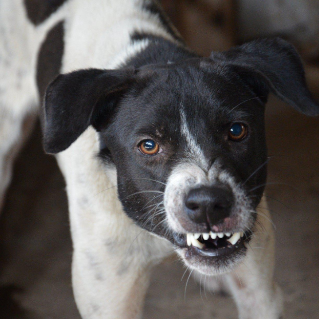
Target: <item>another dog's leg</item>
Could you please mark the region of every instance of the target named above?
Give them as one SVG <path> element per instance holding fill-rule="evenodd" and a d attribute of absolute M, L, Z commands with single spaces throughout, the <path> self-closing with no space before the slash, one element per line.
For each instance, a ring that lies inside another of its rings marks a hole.
<path fill-rule="evenodd" d="M 11 180 L 13 162 L 23 142 L 26 138 L 31 130 L 33 126 L 35 118 L 35 112 L 30 111 L 30 113 L 18 115 L 19 114 L 13 114 L 6 108 L 2 106 L 0 110 L 0 212 L 4 201 L 4 195 L 7 188 Z M 1 95 L 0 97 L 0 105 L 1 103 Z M 25 107 L 28 109 L 28 106 Z"/>
<path fill-rule="evenodd" d="M 243 263 L 230 274 L 226 275 L 226 280 L 229 284 L 230 289 L 235 299 L 239 312 L 239 319 L 283 319 L 283 302 L 280 288 L 278 287 L 273 278 L 274 262 L 274 236 L 269 214 L 267 209 L 263 209 L 258 218 L 258 229 L 248 246 L 248 254 Z M 264 208 L 266 204 L 263 200 L 262 207 Z"/>
<path fill-rule="evenodd" d="M 32 126 L 36 111 L 36 107 L 38 103 L 38 95 L 35 82 L 35 54 L 36 49 L 34 31 L 27 20 L 22 6 L 21 1 L 0 1 L 0 27 L 1 31 L 0 40 L 0 209 L 3 202 L 4 193 L 11 179 L 12 163 L 25 137 Z"/>

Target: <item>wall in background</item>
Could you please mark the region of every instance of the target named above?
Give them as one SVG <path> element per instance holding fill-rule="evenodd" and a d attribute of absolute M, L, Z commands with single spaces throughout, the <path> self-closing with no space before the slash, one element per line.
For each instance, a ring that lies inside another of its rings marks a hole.
<path fill-rule="evenodd" d="M 275 34 L 284 34 L 295 39 L 297 41 L 303 42 L 318 41 L 319 33 L 319 1 L 317 0 L 259 0 L 238 0 L 237 4 L 238 12 L 238 29 L 240 38 L 243 40 L 260 36 L 265 36 Z"/>

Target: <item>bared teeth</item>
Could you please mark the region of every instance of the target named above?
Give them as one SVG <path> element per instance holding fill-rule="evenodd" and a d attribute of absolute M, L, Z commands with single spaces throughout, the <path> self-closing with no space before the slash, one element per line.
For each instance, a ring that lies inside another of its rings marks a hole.
<path fill-rule="evenodd" d="M 229 237 L 228 239 L 227 237 L 227 241 L 233 245 L 234 245 L 238 242 L 240 238 L 244 236 L 244 232 L 228 233 L 217 233 L 212 232 L 208 233 L 197 233 L 191 234 L 193 233 L 188 233 L 186 237 L 187 239 L 187 245 L 190 246 L 192 245 L 201 249 L 206 245 L 202 243 L 198 240 L 202 235 L 203 240 L 205 241 L 209 240 L 209 236 L 210 237 L 215 240 L 217 237 L 220 238 L 224 238 L 224 236 Z"/>
<path fill-rule="evenodd" d="M 210 236 L 212 239 L 216 239 L 217 235 L 216 233 L 210 232 Z"/>
<path fill-rule="evenodd" d="M 197 239 L 202 235 L 200 233 L 196 233 L 192 235 L 195 237 L 193 238 Z"/>
<path fill-rule="evenodd" d="M 237 232 L 238 233 L 234 233 L 231 238 L 227 239 L 227 241 L 231 243 L 233 245 L 235 245 L 237 243 L 241 236 L 241 233 Z"/>
<path fill-rule="evenodd" d="M 204 247 L 204 243 L 203 245 L 202 243 L 198 241 L 198 238 L 202 235 L 200 234 L 192 234 L 188 233 L 187 236 L 187 245 L 189 246 L 193 245 L 191 246 L 197 247 L 201 249 Z"/>
<path fill-rule="evenodd" d="M 207 233 L 203 233 L 205 234 L 202 234 L 202 236 L 204 240 L 208 240 L 210 236 L 211 235 Z"/>
<path fill-rule="evenodd" d="M 191 238 L 192 245 L 201 249 L 204 247 L 204 244 L 200 243 L 193 235 Z"/>
<path fill-rule="evenodd" d="M 191 238 L 192 234 L 187 234 L 187 245 L 190 246 L 191 246 L 192 241 Z"/>

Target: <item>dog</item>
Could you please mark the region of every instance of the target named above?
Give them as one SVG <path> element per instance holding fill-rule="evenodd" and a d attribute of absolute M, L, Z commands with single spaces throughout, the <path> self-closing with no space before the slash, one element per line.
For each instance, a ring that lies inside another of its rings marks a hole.
<path fill-rule="evenodd" d="M 234 48 L 226 52 L 213 52 L 210 57 L 200 57 L 187 47 L 156 1 L 146 0 L 59 0 L 51 1 L 29 0 L 1 0 L 0 5 L 1 36 L 0 53 L 0 150 L 1 199 L 10 180 L 12 161 L 28 130 L 24 122 L 40 113 L 45 151 L 55 155 L 66 181 L 73 243 L 72 281 L 75 299 L 82 318 L 98 319 L 117 318 L 126 319 L 141 318 L 144 299 L 152 268 L 176 252 L 184 264 L 196 274 L 207 276 L 211 288 L 216 278 L 223 276 L 223 284 L 234 297 L 241 319 L 283 319 L 283 296 L 273 278 L 274 260 L 274 238 L 269 215 L 261 216 L 258 210 L 260 204 L 266 205 L 264 197 L 268 162 L 265 138 L 264 113 L 268 95 L 272 93 L 302 113 L 311 116 L 319 115 L 319 108 L 307 88 L 301 61 L 294 47 L 282 39 L 260 39 Z M 254 246 L 264 247 L 254 251 Z"/>

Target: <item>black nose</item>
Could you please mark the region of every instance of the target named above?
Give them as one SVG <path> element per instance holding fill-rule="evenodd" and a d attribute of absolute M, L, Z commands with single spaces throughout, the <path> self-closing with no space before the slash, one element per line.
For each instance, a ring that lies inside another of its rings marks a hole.
<path fill-rule="evenodd" d="M 232 193 L 230 189 L 225 186 L 203 186 L 199 188 L 193 189 L 189 192 L 186 198 L 185 203 L 185 209 L 188 216 L 193 222 L 198 223 L 205 223 L 209 222 L 210 225 L 214 225 L 224 220 L 225 218 L 230 216 L 232 206 L 234 201 Z"/>

